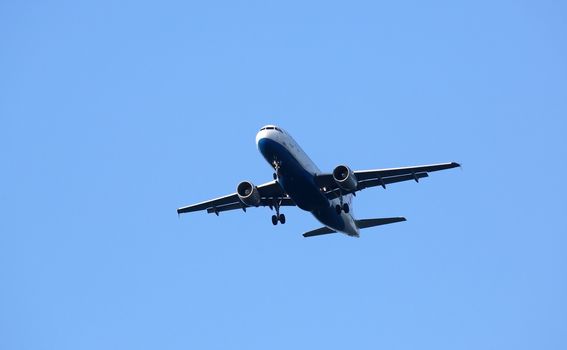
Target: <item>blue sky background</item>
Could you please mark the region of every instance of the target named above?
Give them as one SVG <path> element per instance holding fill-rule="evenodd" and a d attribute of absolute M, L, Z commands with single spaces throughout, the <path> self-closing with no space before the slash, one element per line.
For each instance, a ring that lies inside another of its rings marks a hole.
<path fill-rule="evenodd" d="M 0 349 L 345 349 L 567 349 L 567 187 L 567 5 L 556 1 L 524 1 L 274 2 L 4 1 L 0 6 Z M 287 225 L 272 227 L 268 208 L 215 216 L 199 213 L 176 218 L 176 207 L 232 192 L 240 180 L 269 181 L 272 172 L 255 148 L 254 137 L 259 127 L 274 122 L 288 130 L 323 170 L 345 163 L 358 170 L 460 160 L 465 168 L 436 173 L 419 184 L 409 182 L 360 192 L 353 209 L 359 218 L 407 216 L 407 222 L 363 231 L 360 240 L 340 235 L 304 239 L 300 233 L 320 226 L 308 213 L 286 208 Z"/>

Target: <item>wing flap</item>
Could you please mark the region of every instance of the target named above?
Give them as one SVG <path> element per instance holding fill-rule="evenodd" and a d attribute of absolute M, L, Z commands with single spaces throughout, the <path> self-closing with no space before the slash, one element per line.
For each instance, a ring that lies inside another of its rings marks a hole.
<path fill-rule="evenodd" d="M 233 210 L 237 209 L 241 209 L 245 210 L 248 206 L 239 201 L 239 202 L 220 206 L 216 207 L 207 208 L 207 213 L 213 213 L 217 215 L 221 212 Z"/>
<path fill-rule="evenodd" d="M 426 172 L 417 173 L 408 175 L 404 175 L 394 176 L 378 179 L 363 180 L 358 183 L 358 190 L 361 190 L 370 187 L 380 186 L 404 181 L 408 181 L 413 180 L 417 181 L 422 178 L 430 176 Z"/>
<path fill-rule="evenodd" d="M 179 214 L 191 212 L 199 211 L 214 207 L 218 207 L 228 205 L 239 201 L 237 194 L 235 193 L 229 195 L 206 201 L 192 205 L 187 206 L 177 209 L 177 213 Z"/>
<path fill-rule="evenodd" d="M 443 163 L 428 165 L 396 168 L 380 169 L 373 170 L 353 171 L 358 181 L 365 181 L 363 180 L 382 178 L 393 176 L 408 175 L 412 175 L 417 173 L 439 171 L 453 168 L 460 167 L 460 163 L 453 162 L 449 163 Z"/>
<path fill-rule="evenodd" d="M 206 209 L 208 214 L 213 213 L 218 215 L 218 213 L 233 210 L 240 209 L 245 210 L 251 206 L 243 204 L 239 199 L 238 202 L 233 203 L 216 207 L 211 207 Z M 280 206 L 295 206 L 295 202 L 291 198 L 288 197 L 277 200 L 281 200 Z M 259 206 L 268 206 L 273 205 L 273 198 L 262 198 L 262 202 Z"/>
<path fill-rule="evenodd" d="M 407 175 L 395 176 L 379 179 L 372 179 L 359 182 L 356 191 L 346 191 L 342 190 L 343 195 L 349 194 L 371 187 L 382 186 L 385 188 L 386 185 L 398 182 L 413 180 L 417 181 L 422 178 L 430 176 L 426 173 L 418 173 L 414 175 Z M 338 188 L 332 190 L 325 193 L 326 197 L 330 199 L 338 198 L 341 194 Z"/>

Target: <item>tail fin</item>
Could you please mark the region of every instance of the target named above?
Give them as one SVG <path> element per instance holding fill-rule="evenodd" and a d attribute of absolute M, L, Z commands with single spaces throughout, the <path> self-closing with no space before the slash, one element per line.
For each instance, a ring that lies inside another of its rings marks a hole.
<path fill-rule="evenodd" d="M 405 221 L 407 220 L 403 217 L 392 217 L 390 218 L 382 218 L 368 219 L 356 220 L 355 222 L 358 228 L 361 229 L 393 223 Z"/>

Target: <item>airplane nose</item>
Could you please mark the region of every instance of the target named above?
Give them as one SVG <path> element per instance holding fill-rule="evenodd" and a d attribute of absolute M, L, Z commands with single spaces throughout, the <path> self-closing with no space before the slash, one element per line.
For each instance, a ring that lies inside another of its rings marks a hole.
<path fill-rule="evenodd" d="M 257 133 L 255 141 L 256 141 L 256 144 L 259 148 L 260 142 L 265 136 L 265 133 L 263 130 Z"/>

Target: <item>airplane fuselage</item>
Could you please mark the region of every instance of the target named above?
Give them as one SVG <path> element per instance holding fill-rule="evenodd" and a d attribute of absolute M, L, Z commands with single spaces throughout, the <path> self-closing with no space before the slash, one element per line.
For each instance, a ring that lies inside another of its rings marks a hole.
<path fill-rule="evenodd" d="M 289 134 L 280 128 L 273 126 L 263 127 L 256 136 L 257 146 L 260 152 L 277 174 L 278 182 L 282 188 L 301 209 L 311 212 L 316 219 L 326 226 L 336 231 L 342 232 L 352 236 L 358 236 L 359 232 L 351 211 L 337 213 L 336 206 L 340 203 L 340 199 L 328 199 L 323 193 L 315 181 L 316 175 L 322 173 L 319 169 Z M 342 200 L 350 205 L 352 201 L 352 195 L 345 195 Z"/>

